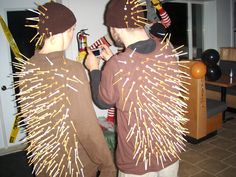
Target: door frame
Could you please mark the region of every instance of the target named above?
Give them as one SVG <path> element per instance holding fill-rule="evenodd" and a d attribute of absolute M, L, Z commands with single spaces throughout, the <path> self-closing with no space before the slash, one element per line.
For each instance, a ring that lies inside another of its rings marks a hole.
<path fill-rule="evenodd" d="M 232 47 L 236 47 L 236 0 L 231 0 L 231 10 L 230 8 L 231 12 L 231 19 L 230 17 L 231 23 L 231 45 Z"/>

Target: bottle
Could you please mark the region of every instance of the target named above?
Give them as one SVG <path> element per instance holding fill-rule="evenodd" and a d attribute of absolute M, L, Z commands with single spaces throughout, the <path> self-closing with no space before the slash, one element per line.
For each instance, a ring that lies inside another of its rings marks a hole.
<path fill-rule="evenodd" d="M 231 69 L 229 75 L 231 79 L 233 76 L 233 70 Z"/>
<path fill-rule="evenodd" d="M 233 72 L 232 67 L 229 74 L 230 78 L 230 84 L 232 84 L 233 78 Z"/>

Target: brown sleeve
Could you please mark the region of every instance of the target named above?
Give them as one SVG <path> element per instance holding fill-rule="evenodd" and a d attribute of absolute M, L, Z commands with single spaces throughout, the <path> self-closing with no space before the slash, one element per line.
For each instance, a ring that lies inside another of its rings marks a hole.
<path fill-rule="evenodd" d="M 111 105 L 115 105 L 116 101 L 117 102 L 119 94 L 118 93 L 113 83 L 114 83 L 114 79 L 113 81 L 114 75 L 114 71 L 116 70 L 117 66 L 113 60 L 113 56 L 105 65 L 103 70 L 102 73 L 101 80 L 99 88 L 99 97 L 106 103 Z"/>
<path fill-rule="evenodd" d="M 80 113 L 79 117 L 77 121 L 78 135 L 79 140 L 82 145 L 93 163 L 97 164 L 98 168 L 100 171 L 100 177 L 111 177 L 116 176 L 116 170 L 113 161 L 112 156 L 107 144 L 106 143 L 103 133 L 98 123 L 92 102 L 90 88 L 86 74 L 84 69 L 80 68 L 82 76 L 84 82 L 84 86 L 79 95 L 80 103 L 78 107 L 79 110 L 80 108 Z"/>

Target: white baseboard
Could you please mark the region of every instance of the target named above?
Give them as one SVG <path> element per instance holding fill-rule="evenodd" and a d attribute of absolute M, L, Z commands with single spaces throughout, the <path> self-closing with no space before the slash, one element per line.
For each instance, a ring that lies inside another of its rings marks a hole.
<path fill-rule="evenodd" d="M 0 156 L 1 156 L 17 152 L 24 150 L 26 148 L 26 144 L 17 144 L 19 145 L 9 147 L 7 148 L 1 148 L 0 151 Z"/>

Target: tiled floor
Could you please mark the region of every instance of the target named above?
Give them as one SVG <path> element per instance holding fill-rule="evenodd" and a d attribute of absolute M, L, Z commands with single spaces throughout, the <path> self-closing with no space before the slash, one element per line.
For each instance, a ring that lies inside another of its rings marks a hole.
<path fill-rule="evenodd" d="M 236 177 L 236 114 L 228 114 L 227 117 L 235 117 L 235 118 L 223 124 L 222 130 L 219 130 L 217 135 L 213 137 L 198 144 L 187 144 L 187 150 L 182 154 L 181 159 L 179 173 L 179 177 Z"/>

